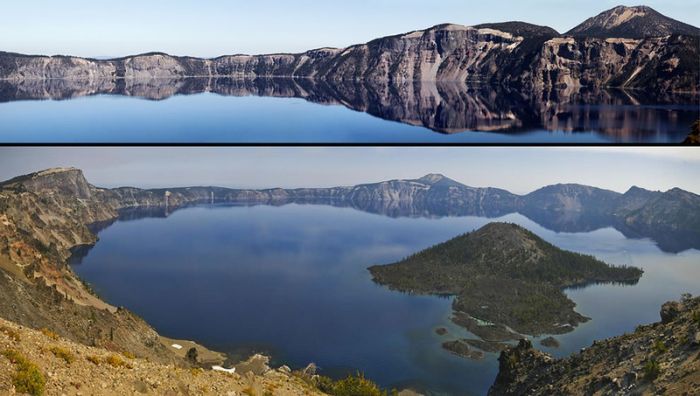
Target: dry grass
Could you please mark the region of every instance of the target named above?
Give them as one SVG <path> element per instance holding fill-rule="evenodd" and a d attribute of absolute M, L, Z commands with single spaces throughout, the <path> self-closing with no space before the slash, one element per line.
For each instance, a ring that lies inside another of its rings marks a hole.
<path fill-rule="evenodd" d="M 58 340 L 59 339 L 59 335 L 56 333 L 46 328 L 41 328 L 40 331 L 41 333 L 50 338 L 54 340 Z"/>
<path fill-rule="evenodd" d="M 63 359 L 67 364 L 71 364 L 75 359 L 75 355 L 68 350 L 64 348 L 58 346 L 54 346 L 49 349 L 50 353 L 51 352 L 57 357 Z"/>
<path fill-rule="evenodd" d="M 105 362 L 113 367 L 119 368 L 120 367 L 131 368 L 131 366 L 122 359 L 119 355 L 113 354 L 105 358 Z"/>
<path fill-rule="evenodd" d="M 98 365 L 100 364 L 100 360 L 97 356 L 91 355 L 90 355 L 86 357 L 86 360 L 96 365 Z"/>
<path fill-rule="evenodd" d="M 2 332 L 8 336 L 11 339 L 16 342 L 22 341 L 20 335 L 18 331 L 12 328 L 2 325 L 4 326 L 0 326 L 0 332 Z"/>

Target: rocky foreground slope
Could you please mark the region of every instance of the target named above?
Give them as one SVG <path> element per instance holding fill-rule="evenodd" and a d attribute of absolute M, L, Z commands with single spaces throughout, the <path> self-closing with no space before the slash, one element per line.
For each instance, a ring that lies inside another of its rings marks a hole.
<path fill-rule="evenodd" d="M 661 309 L 661 322 L 640 326 L 632 333 L 593 343 L 591 347 L 583 349 L 580 353 L 564 359 L 554 359 L 550 355 L 536 350 L 528 340 L 521 340 L 519 345 L 501 353 L 499 374 L 488 395 L 495 396 L 522 395 L 691 395 L 700 394 L 700 298 L 686 296 L 681 302 L 667 302 Z"/>
<path fill-rule="evenodd" d="M 319 391 L 297 376 L 293 375 L 287 369 L 275 370 L 267 366 L 265 359 L 259 358 L 255 370 L 245 370 L 246 364 L 240 364 L 241 370 L 231 373 L 178 365 L 158 363 L 126 353 L 122 353 L 76 343 L 62 338 L 48 331 L 34 330 L 0 319 L 0 394 L 90 395 L 133 395 L 137 394 L 174 395 L 322 395 Z M 18 373 L 24 373 L 21 382 L 16 379 Z"/>
<path fill-rule="evenodd" d="M 518 22 L 479 25 L 474 27 L 448 24 L 379 39 L 345 48 L 321 48 L 298 54 L 232 55 L 209 59 L 174 56 L 162 53 L 151 53 L 108 60 L 101 60 L 64 56 L 33 56 L 11 53 L 0 53 L 0 78 L 18 81 L 37 79 L 77 79 L 98 80 L 197 77 L 290 77 L 355 81 L 466 81 L 540 89 L 556 87 L 620 87 L 664 91 L 698 92 L 700 76 L 699 57 L 700 29 L 663 17 L 652 17 L 658 13 L 647 7 L 627 7 L 612 9 L 562 36 L 551 28 Z"/>

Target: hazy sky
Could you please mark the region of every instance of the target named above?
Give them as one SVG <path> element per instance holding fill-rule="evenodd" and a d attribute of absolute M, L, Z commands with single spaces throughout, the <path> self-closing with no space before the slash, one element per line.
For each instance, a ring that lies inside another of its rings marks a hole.
<path fill-rule="evenodd" d="M 399 148 L 240 148 L 153 148 L 146 147 L 116 148 L 6 148 L 0 148 L 0 180 L 55 166 L 72 166 L 83 169 L 88 180 L 93 184 L 106 187 L 128 186 L 145 187 L 207 186 L 211 185 L 240 188 L 303 187 L 326 187 L 374 182 L 402 178 L 417 178 L 429 173 L 441 173 L 465 184 L 476 187 L 501 187 L 515 193 L 526 193 L 545 185 L 559 183 L 580 183 L 623 192 L 633 185 L 655 190 L 667 190 L 676 186 L 700 194 L 700 181 L 696 171 L 700 165 L 700 148 L 552 148 L 523 147 L 515 148 Z"/>
<path fill-rule="evenodd" d="M 189 55 L 207 57 L 235 53 L 297 52 L 324 46 L 341 47 L 370 40 L 377 37 L 405 32 L 447 22 L 469 25 L 510 20 L 519 20 L 550 26 L 564 33 L 584 20 L 616 5 L 637 5 L 642 1 L 600 0 L 579 1 L 569 0 L 498 0 L 494 1 L 468 0 L 297 0 L 293 1 L 283 0 L 128 0 L 112 1 L 88 0 L 22 0 L 3 2 L 0 29 L 0 50 L 36 54 L 66 54 L 84 56 L 119 56 L 158 50 L 177 55 Z M 700 19 L 700 0 L 646 0 L 645 4 L 668 16 L 690 23 L 698 23 Z"/>

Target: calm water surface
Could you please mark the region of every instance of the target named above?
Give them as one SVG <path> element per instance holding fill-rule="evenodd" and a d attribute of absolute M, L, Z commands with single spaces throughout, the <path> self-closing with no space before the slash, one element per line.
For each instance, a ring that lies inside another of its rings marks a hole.
<path fill-rule="evenodd" d="M 83 82 L 68 80 L 29 81 L 16 85 L 0 80 L 0 142 L 153 143 L 439 143 L 604 143 L 618 142 L 677 143 L 685 139 L 693 122 L 700 117 L 699 97 L 693 96 L 651 97 L 619 91 L 607 91 L 567 94 L 552 92 L 534 94 L 483 87 L 474 88 L 456 84 L 427 82 L 377 87 L 359 83 L 323 83 L 310 80 L 276 79 L 242 80 L 220 79 Z"/>
<path fill-rule="evenodd" d="M 293 204 L 280 207 L 201 206 L 174 211 L 169 217 L 119 221 L 100 232 L 100 242 L 72 267 L 111 303 L 129 308 L 143 317 L 160 332 L 171 337 L 196 340 L 207 346 L 243 357 L 255 350 L 272 354 L 276 364 L 288 364 L 297 369 L 315 361 L 325 374 L 335 376 L 359 369 L 384 386 L 411 387 L 436 394 L 484 395 L 497 373 L 497 355 L 488 353 L 483 361 L 472 361 L 448 354 L 439 344 L 454 337 L 473 337 L 450 322 L 451 299 L 427 296 L 409 296 L 373 284 L 366 268 L 372 264 L 389 263 L 421 249 L 479 227 L 495 219 L 472 217 L 424 218 L 392 218 L 347 208 Z M 628 239 L 612 228 L 577 234 L 554 233 L 516 213 L 495 220 L 519 223 L 560 248 L 592 254 L 613 264 L 637 265 L 646 271 L 636 286 L 598 285 L 566 292 L 578 305 L 577 310 L 593 319 L 561 337 L 562 348 L 546 350 L 561 357 L 589 345 L 593 340 L 632 331 L 638 324 L 657 321 L 660 304 L 685 292 L 700 293 L 700 251 L 690 250 L 677 254 L 663 253 L 652 241 Z M 451 334 L 443 338 L 435 334 L 435 327 L 448 327 Z"/>

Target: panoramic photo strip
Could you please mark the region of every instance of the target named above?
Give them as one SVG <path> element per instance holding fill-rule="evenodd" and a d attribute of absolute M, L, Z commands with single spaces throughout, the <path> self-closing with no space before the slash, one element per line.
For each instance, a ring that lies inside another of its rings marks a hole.
<path fill-rule="evenodd" d="M 0 380 L 14 378 L 14 390 L 35 394 L 40 384 L 47 394 L 206 394 L 453 395 L 590 394 L 593 387 L 598 394 L 692 394 L 698 390 L 700 339 L 700 268 L 700 180 L 695 176 L 700 154 L 696 148 L 216 148 L 128 148 L 8 148 L 0 150 L 0 283 L 0 342 L 4 357 Z M 12 376 L 12 362 L 29 377 Z"/>
<path fill-rule="evenodd" d="M 108 6 L 73 0 L 74 8 L 57 3 L 43 4 L 40 20 L 28 24 L 24 16 L 37 14 L 36 0 L 7 5 L 3 12 L 18 16 L 0 26 L 0 142 L 19 143 L 452 143 L 575 143 L 598 144 L 631 143 L 677 144 L 689 139 L 694 121 L 700 118 L 700 28 L 687 23 L 700 21 L 698 0 L 654 1 L 659 9 L 648 6 L 621 6 L 604 9 L 609 1 L 591 1 L 584 5 L 544 0 L 522 2 L 499 0 L 506 8 L 459 1 L 382 0 L 370 6 L 368 2 L 270 2 L 273 9 L 237 1 L 206 1 L 218 11 L 186 1 L 160 2 L 122 1 Z M 38 24 L 51 26 L 51 37 L 37 35 Z"/>

